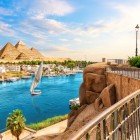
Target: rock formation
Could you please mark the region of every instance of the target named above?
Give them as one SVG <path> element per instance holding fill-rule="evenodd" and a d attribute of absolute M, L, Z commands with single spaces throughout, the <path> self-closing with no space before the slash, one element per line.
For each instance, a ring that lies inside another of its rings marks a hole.
<path fill-rule="evenodd" d="M 80 128 L 86 124 L 92 119 L 107 108 L 116 103 L 116 94 L 115 85 L 113 84 L 107 85 L 106 74 L 106 67 L 108 67 L 109 66 L 105 63 L 98 63 L 100 64 L 95 64 L 87 66 L 84 71 L 83 74 L 83 82 L 80 87 L 79 92 L 80 105 L 79 109 L 75 110 L 71 110 L 71 111 L 68 116 L 68 123 L 66 131 L 53 139 L 56 140 L 66 140 L 68 139 L 70 135 L 74 135 Z"/>
<path fill-rule="evenodd" d="M 80 107 L 78 110 L 73 110 L 69 113 L 68 122 L 68 126 L 65 132 L 54 139 L 66 140 L 69 136 L 70 135 L 76 133 L 79 129 L 96 116 L 108 107 L 109 107 L 115 103 L 116 103 L 116 94 L 115 87 L 113 84 L 109 85 L 107 85 L 106 76 L 106 67 L 108 67 L 108 65 L 104 63 L 100 64 L 96 64 L 90 65 L 87 67 L 85 69 L 83 73 L 83 82 L 80 87 L 79 91 Z"/>
<path fill-rule="evenodd" d="M 110 84 L 112 85 L 107 86 L 101 93 L 99 97 L 99 99 L 100 97 L 102 101 L 104 106 L 107 107 L 109 107 L 116 103 L 116 94 L 114 93 L 116 93 L 115 89 L 115 85 L 114 84 Z"/>

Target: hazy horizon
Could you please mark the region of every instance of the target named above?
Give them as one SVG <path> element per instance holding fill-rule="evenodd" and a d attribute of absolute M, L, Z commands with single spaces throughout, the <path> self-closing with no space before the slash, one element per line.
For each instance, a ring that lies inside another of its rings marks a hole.
<path fill-rule="evenodd" d="M 125 1 L 117 0 L 99 0 L 101 1 L 93 0 L 76 0 L 78 1 L 70 0 L 31 0 L 33 1 L 23 0 L 20 1 L 16 0 L 0 0 L 0 50 L 7 42 L 11 42 L 14 46 L 19 40 L 21 40 L 26 43 L 27 46 L 36 48 L 48 57 L 63 57 L 75 59 L 83 59 L 94 61 L 101 61 L 101 57 L 110 58 L 121 58 L 126 59 L 130 56 L 135 55 L 135 26 L 140 23 L 140 14 L 139 16 L 140 8 L 140 2 L 137 0 L 135 2 L 130 0 Z M 140 40 L 139 42 L 140 34 L 138 37 L 138 48 L 140 48 Z"/>

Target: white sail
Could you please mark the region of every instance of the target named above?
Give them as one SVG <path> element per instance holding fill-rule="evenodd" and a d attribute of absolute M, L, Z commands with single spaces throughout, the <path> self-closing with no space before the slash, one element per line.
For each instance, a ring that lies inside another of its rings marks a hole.
<path fill-rule="evenodd" d="M 42 61 L 35 75 L 35 77 L 30 88 L 31 95 L 33 93 L 35 88 L 36 88 L 40 81 L 42 77 L 43 66 L 43 62 Z"/>

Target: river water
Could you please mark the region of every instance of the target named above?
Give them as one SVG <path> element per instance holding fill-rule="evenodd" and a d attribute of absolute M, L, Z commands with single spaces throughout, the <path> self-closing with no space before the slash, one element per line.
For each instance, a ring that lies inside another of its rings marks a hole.
<path fill-rule="evenodd" d="M 54 116 L 59 115 L 67 114 L 69 111 L 69 101 L 70 99 L 78 97 L 78 95 L 79 87 L 82 82 L 82 75 L 80 72 L 79 74 L 68 76 L 48 77 L 43 77 L 37 89 L 41 89 L 42 93 L 41 95 L 33 96 L 31 96 L 29 91 L 31 83 L 33 79 L 25 80 L 21 80 L 11 83 L 4 83 L 0 84 L 0 130 L 4 129 L 6 124 L 6 119 L 8 115 L 12 110 L 16 109 L 20 109 L 24 112 L 23 113 L 26 118 L 26 123 L 29 124 L 31 123 L 40 121 Z"/>

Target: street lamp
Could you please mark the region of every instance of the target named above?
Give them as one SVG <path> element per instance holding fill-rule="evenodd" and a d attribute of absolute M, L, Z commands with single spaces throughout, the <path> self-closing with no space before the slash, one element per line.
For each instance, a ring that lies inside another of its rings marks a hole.
<path fill-rule="evenodd" d="M 138 35 L 139 25 L 137 24 L 136 28 L 135 26 L 136 32 L 136 52 L 135 56 L 138 56 L 138 50 L 137 43 L 137 39 Z"/>

